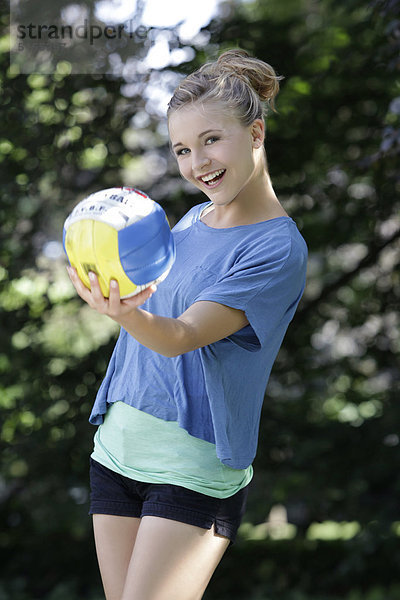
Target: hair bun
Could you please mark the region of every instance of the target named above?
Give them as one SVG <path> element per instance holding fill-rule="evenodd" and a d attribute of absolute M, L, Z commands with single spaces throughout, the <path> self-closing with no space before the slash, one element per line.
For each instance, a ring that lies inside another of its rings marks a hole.
<path fill-rule="evenodd" d="M 277 75 L 272 66 L 265 62 L 257 58 L 251 57 L 245 50 L 239 49 L 233 49 L 224 52 L 219 57 L 216 64 L 222 73 L 224 72 L 228 75 L 234 76 L 251 86 L 261 100 L 268 103 L 270 107 L 274 110 L 274 99 L 279 91 L 279 82 L 283 77 Z"/>
<path fill-rule="evenodd" d="M 279 81 L 283 78 L 276 74 L 273 68 L 267 63 L 257 58 L 252 57 L 243 49 L 232 49 L 222 53 L 217 60 L 204 64 L 197 70 L 186 77 L 176 88 L 168 106 L 168 115 L 183 106 L 198 101 L 206 102 L 208 101 L 219 102 L 231 115 L 235 113 L 243 125 L 247 126 L 254 122 L 254 120 L 263 118 L 268 108 L 274 109 L 274 100 L 279 90 Z"/>

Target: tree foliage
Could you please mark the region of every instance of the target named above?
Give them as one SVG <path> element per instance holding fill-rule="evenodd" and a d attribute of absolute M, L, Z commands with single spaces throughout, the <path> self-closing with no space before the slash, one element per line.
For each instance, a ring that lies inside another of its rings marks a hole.
<path fill-rule="evenodd" d="M 103 376 L 117 332 L 111 321 L 92 314 L 75 296 L 65 274 L 64 259 L 58 255 L 63 220 L 76 202 L 94 190 L 124 184 L 140 187 L 163 205 L 172 224 L 202 197 L 185 186 L 169 151 L 166 128 L 157 99 L 166 97 L 180 77 L 228 47 L 239 46 L 272 64 L 285 77 L 277 102 L 278 113 L 268 116 L 266 146 L 274 188 L 308 242 L 310 254 L 307 289 L 274 367 L 264 405 L 254 483 L 239 541 L 225 558 L 206 594 L 206 598 L 309 600 L 398 598 L 399 485 L 396 470 L 400 458 L 399 427 L 399 269 L 399 156 L 400 140 L 399 23 L 397 2 L 263 0 L 223 3 L 223 12 L 189 42 L 180 38 L 178 29 L 149 29 L 147 38 L 135 40 L 136 66 L 161 35 L 168 37 L 170 52 L 181 50 L 185 61 L 177 66 L 105 76 L 71 75 L 68 63 L 61 61 L 53 75 L 20 75 L 8 65 L 8 36 L 0 39 L 1 82 L 0 157 L 1 181 L 0 230 L 0 448 L 0 515 L 1 599 L 102 598 L 87 510 L 88 494 L 87 464 L 94 430 L 87 422 L 93 397 Z"/>

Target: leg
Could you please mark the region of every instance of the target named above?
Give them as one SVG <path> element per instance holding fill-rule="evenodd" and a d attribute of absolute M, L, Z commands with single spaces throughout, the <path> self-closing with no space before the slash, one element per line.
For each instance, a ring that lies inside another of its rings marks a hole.
<path fill-rule="evenodd" d="M 127 572 L 140 522 L 139 518 L 117 516 L 102 514 L 93 514 L 93 522 L 96 550 L 104 589 L 107 600 L 120 600 L 122 595 Z"/>
<path fill-rule="evenodd" d="M 212 575 L 229 544 L 229 539 L 216 535 L 213 528 L 209 530 L 160 517 L 144 516 L 141 521 L 126 579 L 122 600 L 200 600 Z"/>

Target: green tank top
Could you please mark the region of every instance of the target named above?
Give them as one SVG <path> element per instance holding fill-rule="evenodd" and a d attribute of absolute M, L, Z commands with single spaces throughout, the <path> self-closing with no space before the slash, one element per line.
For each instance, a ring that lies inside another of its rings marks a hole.
<path fill-rule="evenodd" d="M 181 486 L 206 495 L 218 498 L 226 498 L 233 495 L 249 483 L 253 475 L 252 465 L 242 470 L 234 469 L 225 465 L 217 458 L 215 445 L 190 435 L 175 422 L 165 421 L 137 409 L 122 402 L 115 402 L 108 409 L 103 424 L 99 426 L 95 434 L 92 458 L 117 473 L 138 481 L 150 483 L 167 483 Z"/>

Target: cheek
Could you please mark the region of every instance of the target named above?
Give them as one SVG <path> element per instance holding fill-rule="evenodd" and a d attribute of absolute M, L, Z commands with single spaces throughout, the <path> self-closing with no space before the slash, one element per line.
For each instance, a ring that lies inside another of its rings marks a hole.
<path fill-rule="evenodd" d="M 178 165 L 179 170 L 182 177 L 187 180 L 191 178 L 191 166 L 189 160 L 182 160 Z"/>

